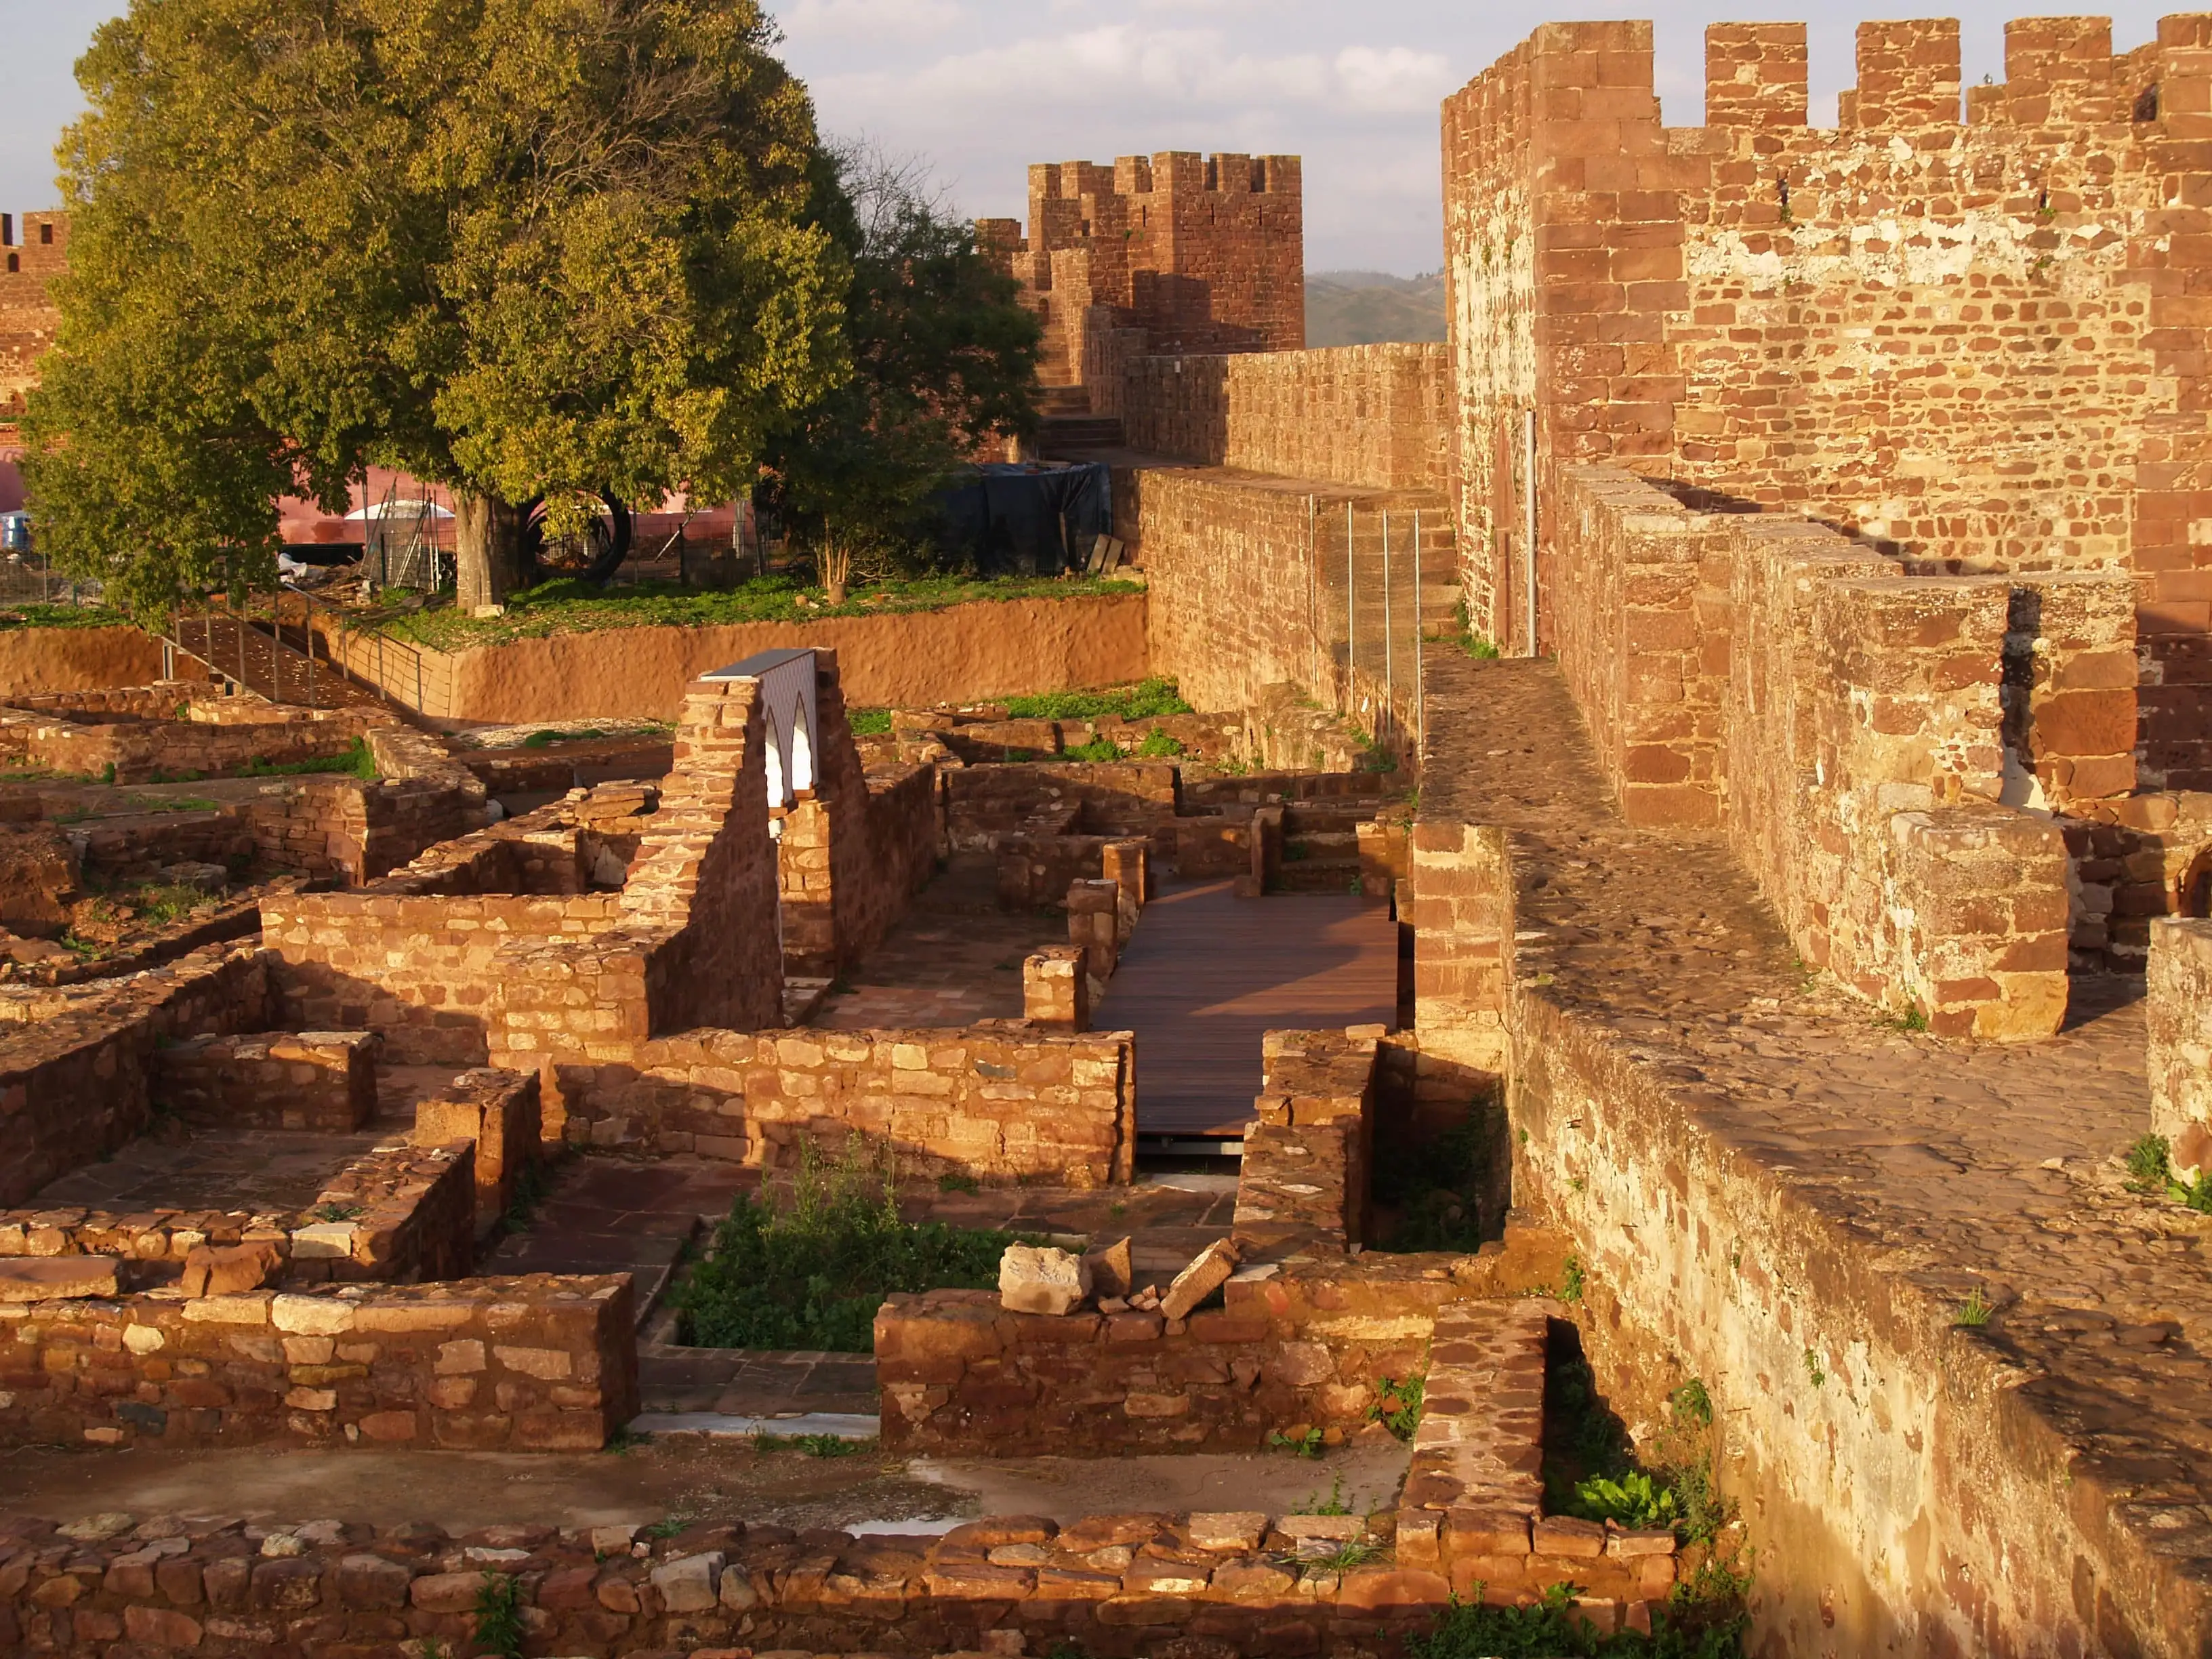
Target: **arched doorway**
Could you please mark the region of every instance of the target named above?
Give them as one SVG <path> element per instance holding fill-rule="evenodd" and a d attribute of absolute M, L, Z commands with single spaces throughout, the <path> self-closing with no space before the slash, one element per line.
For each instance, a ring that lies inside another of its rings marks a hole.
<path fill-rule="evenodd" d="M 2197 851 L 2179 884 L 2177 894 L 2177 913 L 2182 916 L 2200 919 L 2212 918 L 2212 845 Z"/>

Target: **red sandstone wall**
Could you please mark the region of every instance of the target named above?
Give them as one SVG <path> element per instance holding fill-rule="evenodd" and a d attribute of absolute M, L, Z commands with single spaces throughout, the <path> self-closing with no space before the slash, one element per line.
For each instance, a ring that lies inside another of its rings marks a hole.
<path fill-rule="evenodd" d="M 977 602 L 942 611 L 835 618 L 808 623 L 763 623 L 697 628 L 644 627 L 566 634 L 446 653 L 425 653 L 421 704 L 412 659 L 388 652 L 380 669 L 372 641 L 335 634 L 325 636 L 335 658 L 434 719 L 490 723 L 618 716 L 674 720 L 686 687 L 699 676 L 772 647 L 823 647 L 839 651 L 845 695 L 853 706 L 919 708 L 1024 693 L 1128 683 L 1147 674 L 1145 594 L 1124 593 L 1079 599 Z M 6 634 L 0 634 L 0 672 L 4 672 Z"/>
<path fill-rule="evenodd" d="M 1455 451 L 1470 605 L 1481 630 L 1524 647 L 1514 526 L 1499 509 L 1522 406 L 1539 410 L 1540 645 L 1565 639 L 1565 580 L 1549 562 L 1567 464 L 1601 459 L 1840 524 L 1933 570 L 2132 570 L 2140 582 L 2142 781 L 2152 787 L 2196 788 L 2212 777 L 2212 733 L 2200 710 L 2212 671 L 2212 554 L 2189 534 L 2211 500 L 2212 434 L 2197 392 L 2205 337 L 2189 288 L 2200 259 L 2191 185 L 2212 72 L 2202 53 L 2212 21 L 2166 19 L 2157 45 L 2115 58 L 2103 19 L 2031 19 L 2008 27 L 2007 82 L 1970 89 L 1963 126 L 1955 22 L 1869 22 L 1859 33 L 1860 88 L 1844 94 L 1838 129 L 1807 127 L 1803 26 L 1717 24 L 1708 32 L 1710 126 L 1664 131 L 1651 93 L 1649 24 L 1547 25 L 1446 104 L 1447 228 L 1459 419 Z M 1510 254 L 1524 244 L 1534 262 L 1525 284 Z"/>
<path fill-rule="evenodd" d="M 25 394 L 37 385 L 36 360 L 51 346 L 59 319 L 49 293 L 49 281 L 63 270 L 69 234 L 67 214 L 56 212 L 0 215 L 0 418 L 21 413 Z"/>
<path fill-rule="evenodd" d="M 1120 410 L 1127 445 L 1141 452 L 1262 473 L 1388 489 L 1443 489 L 1447 480 L 1448 359 L 1443 345 L 1381 344 L 1306 351 L 1139 359 L 1123 375 Z"/>

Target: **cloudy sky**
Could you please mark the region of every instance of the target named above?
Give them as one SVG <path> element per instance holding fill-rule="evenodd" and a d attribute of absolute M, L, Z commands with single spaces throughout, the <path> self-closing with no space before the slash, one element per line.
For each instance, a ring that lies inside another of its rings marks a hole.
<path fill-rule="evenodd" d="M 1694 124 L 1702 115 L 1702 27 L 1717 17 L 1765 18 L 1824 11 L 1811 32 L 1814 120 L 1833 121 L 1834 92 L 1852 82 L 1851 31 L 1859 16 L 1914 15 L 1911 7 L 1833 12 L 1799 3 L 1729 9 L 1669 1 L 1522 6 L 1475 0 L 776 0 L 788 60 L 813 88 L 824 129 L 929 157 L 957 203 L 973 216 L 1023 216 L 1028 162 L 1170 149 L 1300 153 L 1304 158 L 1308 265 L 1314 270 L 1365 268 L 1412 274 L 1441 264 L 1437 105 L 1545 17 L 1653 16 L 1657 21 L 1658 82 L 1668 122 Z M 100 21 L 121 9 L 111 0 L 0 0 L 0 210 L 52 205 L 52 146 L 78 104 L 70 67 Z M 1963 15 L 1966 78 L 2001 74 L 2003 19 L 2038 9 L 2017 0 L 2007 6 L 1982 3 Z M 2151 38 L 2160 7 L 2143 5 L 2115 12 L 2115 46 L 2123 50 Z"/>

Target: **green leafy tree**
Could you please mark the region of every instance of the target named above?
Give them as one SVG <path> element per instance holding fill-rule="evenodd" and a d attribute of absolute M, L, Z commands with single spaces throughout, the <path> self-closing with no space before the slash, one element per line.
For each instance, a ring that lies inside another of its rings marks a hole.
<path fill-rule="evenodd" d="M 769 459 L 784 503 L 818 535 L 823 575 L 834 602 L 842 601 L 854 554 L 893 544 L 912 535 L 925 501 L 970 455 L 995 437 L 1028 434 L 1036 428 L 1036 370 L 1042 331 L 1035 316 L 1018 304 L 1017 284 L 978 249 L 972 223 L 957 217 L 929 185 L 924 167 L 860 142 L 828 151 L 817 180 L 818 219 L 848 255 L 853 276 L 845 309 L 856 373 L 805 408 L 773 444 Z"/>
<path fill-rule="evenodd" d="M 279 539 L 273 497 L 296 491 L 337 511 L 364 464 L 391 465 L 452 489 L 463 604 L 497 601 L 520 577 L 526 504 L 590 492 L 648 501 L 677 486 L 712 500 L 750 485 L 769 433 L 850 375 L 840 323 L 848 257 L 815 210 L 818 149 L 808 96 L 769 51 L 774 37 L 755 0 L 137 0 L 101 28 L 77 69 L 89 107 L 59 149 L 73 236 L 58 337 L 27 417 L 27 480 L 46 544 L 68 569 L 106 578 L 135 611 L 164 610 L 196 588 L 264 578 Z"/>

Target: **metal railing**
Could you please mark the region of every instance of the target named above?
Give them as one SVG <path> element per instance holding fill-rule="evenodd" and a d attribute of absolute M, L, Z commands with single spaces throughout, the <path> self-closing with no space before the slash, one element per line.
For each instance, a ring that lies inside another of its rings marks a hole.
<path fill-rule="evenodd" d="M 1422 641 L 1449 629 L 1457 592 L 1456 539 L 1447 507 L 1440 505 L 1371 507 L 1353 501 L 1326 502 L 1310 496 L 1308 537 L 1310 684 L 1315 695 L 1330 702 L 1382 746 L 1401 755 L 1417 746 L 1425 726 L 1425 699 L 1420 663 Z"/>

